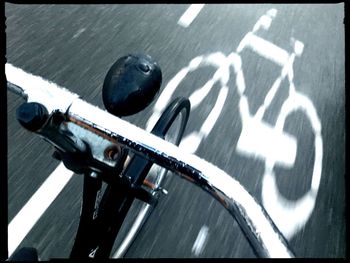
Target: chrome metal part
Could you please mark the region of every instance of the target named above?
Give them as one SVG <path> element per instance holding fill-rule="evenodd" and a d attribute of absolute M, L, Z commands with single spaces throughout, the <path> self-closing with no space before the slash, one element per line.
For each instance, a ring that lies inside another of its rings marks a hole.
<path fill-rule="evenodd" d="M 119 147 L 117 145 L 109 140 L 108 140 L 97 133 L 95 133 L 75 123 L 71 122 L 67 122 L 66 125 L 67 125 L 67 129 L 71 132 L 77 137 L 84 141 L 89 143 L 89 146 L 92 154 L 94 158 L 95 159 L 108 165 L 112 167 L 116 166 L 117 160 L 110 158 L 108 158 L 105 154 L 106 149 L 114 149 L 111 147 Z"/>
<path fill-rule="evenodd" d="M 98 178 L 98 174 L 94 171 L 93 170 L 90 174 L 90 177 L 94 178 Z"/>
<path fill-rule="evenodd" d="M 208 192 L 220 202 L 232 215 L 236 219 L 242 230 L 248 239 L 258 256 L 263 257 L 289 258 L 294 256 L 288 246 L 287 242 L 281 233 L 275 226 L 263 207 L 259 205 L 252 195 L 236 180 L 219 168 L 193 154 L 185 153 L 176 146 L 135 126 L 100 109 L 78 98 L 69 108 L 68 115 L 82 121 L 87 120 L 90 126 L 138 154 L 140 154 L 158 164 L 165 167 Z"/>
<path fill-rule="evenodd" d="M 27 100 L 28 97 L 27 96 L 22 88 L 10 82 L 7 82 L 7 86 L 8 90 L 9 90 L 14 93 L 18 95 L 24 99 L 25 100 Z"/>
<path fill-rule="evenodd" d="M 165 195 L 169 194 L 168 193 L 168 191 L 166 189 L 162 188 L 159 187 L 159 190 Z"/>
<path fill-rule="evenodd" d="M 258 256 L 284 258 L 294 257 L 284 237 L 276 227 L 264 209 L 240 183 L 221 169 L 193 154 L 186 153 L 178 147 L 127 122 L 78 98 L 78 95 L 74 94 L 69 91 L 48 83 L 45 88 L 35 89 L 35 83 L 13 83 L 22 87 L 29 100 L 39 102 L 46 106 L 48 110 L 57 110 L 67 114 L 69 117 L 79 121 L 75 123 L 106 138 L 112 143 L 117 143 L 172 171 L 188 181 L 197 185 L 209 193 L 219 201 L 231 214 L 237 221 Z M 10 79 L 17 79 L 13 75 Z"/>
<path fill-rule="evenodd" d="M 45 80 L 38 76 L 31 75 L 30 81 L 28 78 L 28 73 L 27 73 L 20 69 L 16 68 L 10 64 L 6 62 L 5 68 L 6 78 L 12 85 L 8 86 L 8 89 L 14 92 L 27 100 L 27 102 L 35 102 L 43 104 L 47 109 L 49 113 L 55 110 L 59 110 L 63 112 L 67 111 L 72 102 L 79 97 L 78 95 L 73 93 L 68 90 L 58 86 L 55 84 L 46 80 Z"/>

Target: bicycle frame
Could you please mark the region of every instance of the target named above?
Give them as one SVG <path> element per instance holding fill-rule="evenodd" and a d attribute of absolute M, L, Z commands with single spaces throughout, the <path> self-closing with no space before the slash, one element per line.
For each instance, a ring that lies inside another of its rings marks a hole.
<path fill-rule="evenodd" d="M 141 187 L 153 164 L 148 160 L 136 155 L 127 160 L 125 150 L 119 159 L 117 168 L 113 171 L 106 190 L 101 196 L 102 180 L 102 175 L 92 171 L 84 174 L 83 199 L 79 225 L 72 251 L 69 257 L 79 259 L 90 257 L 96 259 L 101 258 L 108 258 L 111 254 L 114 242 L 135 199 L 139 199 L 151 205 L 155 205 L 157 198 L 152 194 L 146 191 Z M 161 138 L 165 137 L 174 117 L 174 112 L 177 109 L 183 109 L 181 105 L 186 105 L 189 113 L 190 104 L 185 98 L 178 98 L 172 102 L 154 127 L 151 132 L 155 135 Z M 119 246 L 117 257 L 125 252 L 128 240 L 121 249 Z M 147 182 L 148 186 L 157 191 L 162 190 L 149 182 Z M 189 114 L 184 120 L 187 122 Z"/>
<path fill-rule="evenodd" d="M 101 134 L 110 141 L 119 144 L 138 155 L 143 157 L 174 172 L 174 173 L 205 190 L 221 203 L 236 220 L 256 253 L 260 257 L 295 257 L 289 248 L 286 240 L 274 224 L 263 207 L 259 205 L 241 184 L 221 169 L 195 155 L 183 152 L 176 146 L 103 110 L 84 101 L 76 94 L 48 83 L 46 88 L 34 87 L 33 83 L 16 82 L 17 76 L 7 75 L 7 79 L 16 85 L 8 86 L 9 90 L 18 94 L 29 102 L 38 102 L 44 105 L 50 113 L 58 111 L 81 124 L 92 133 Z"/>

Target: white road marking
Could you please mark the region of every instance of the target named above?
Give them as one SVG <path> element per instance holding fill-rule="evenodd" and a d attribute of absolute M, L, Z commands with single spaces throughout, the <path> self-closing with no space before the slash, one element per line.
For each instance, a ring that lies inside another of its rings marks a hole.
<path fill-rule="evenodd" d="M 203 251 L 205 245 L 208 237 L 209 228 L 205 225 L 200 229 L 200 230 L 196 239 L 193 245 L 192 250 L 192 254 L 193 252 L 195 256 L 199 256 Z"/>
<path fill-rule="evenodd" d="M 155 123 L 158 118 L 169 102 L 176 89 L 187 75 L 201 66 L 213 66 L 218 68 L 211 79 L 202 87 L 196 90 L 190 95 L 189 99 L 191 103 L 191 110 L 193 110 L 199 106 L 211 90 L 216 82 L 220 81 L 221 86 L 218 97 L 211 111 L 204 122 L 199 131 L 194 131 L 182 139 L 180 147 L 188 152 L 194 153 L 198 148 L 202 140 L 210 133 L 216 122 L 218 120 L 224 106 L 228 93 L 228 88 L 226 85 L 229 79 L 230 74 L 229 67 L 229 60 L 221 51 L 204 56 L 199 56 L 192 59 L 188 65 L 180 70 L 168 83 L 159 97 L 154 107 L 154 111 L 152 115 L 149 119 L 146 126 L 148 131 Z"/>
<path fill-rule="evenodd" d="M 256 158 L 269 159 L 273 159 L 275 162 L 284 167 L 293 167 L 295 161 L 297 149 L 297 142 L 295 137 L 281 131 L 270 125 L 250 117 L 242 122 L 242 131 L 238 141 L 236 150 L 240 154 Z"/>
<path fill-rule="evenodd" d="M 182 139 L 179 147 L 187 151 L 187 152 L 194 153 L 198 148 L 202 140 L 209 135 L 220 115 L 225 103 L 228 93 L 228 86 L 224 86 L 220 89 L 218 97 L 215 104 L 210 113 L 202 125 L 199 131 L 195 131 L 191 133 Z M 191 100 L 191 104 L 192 106 L 192 102 Z"/>
<path fill-rule="evenodd" d="M 302 52 L 303 54 L 304 45 L 303 43 L 297 40 L 296 40 L 294 44 L 294 51 L 297 56 L 301 56 Z"/>
<path fill-rule="evenodd" d="M 187 27 L 191 24 L 196 17 L 204 6 L 204 4 L 192 4 L 181 17 L 178 22 L 178 24 L 186 28 Z"/>
<path fill-rule="evenodd" d="M 70 180 L 73 174 L 73 172 L 65 168 L 64 164 L 62 162 L 54 171 L 45 181 L 19 212 L 8 225 L 8 243 L 9 257 L 12 254 L 47 209 L 59 194 L 65 186 Z"/>
<path fill-rule="evenodd" d="M 203 139 L 208 135 L 218 119 L 227 95 L 227 83 L 231 73 L 228 68 L 232 66 L 236 75 L 236 87 L 240 97 L 239 106 L 239 111 L 242 121 L 242 131 L 236 146 L 237 152 L 250 157 L 259 158 L 265 161 L 265 177 L 263 181 L 263 204 L 277 226 L 282 228 L 282 232 L 289 238 L 299 231 L 307 222 L 313 211 L 321 178 L 322 168 L 323 143 L 321 133 L 321 123 L 314 105 L 310 99 L 297 91 L 293 83 L 294 75 L 293 66 L 295 57 L 303 53 L 304 45 L 301 41 L 291 38 L 291 43 L 295 52 L 290 53 L 278 46 L 254 34 L 261 29 L 268 30 L 277 13 L 277 9 L 270 9 L 265 15 L 261 16 L 251 31 L 242 38 L 236 50 L 227 56 L 220 52 L 213 53 L 205 56 L 199 56 L 191 60 L 188 66 L 181 69 L 169 82 L 161 94 L 154 109 L 154 116 L 159 115 L 171 98 L 175 90 L 188 74 L 203 66 L 218 68 L 213 77 L 203 86 L 193 92 L 190 96 L 192 109 L 197 107 L 209 93 L 216 81 L 221 80 L 221 99 L 218 98 L 216 105 L 204 123 L 199 131 L 194 131 L 182 140 L 180 147 L 188 152 L 195 153 Z M 285 199 L 279 193 L 274 182 L 274 175 L 272 169 L 276 165 L 292 168 L 296 159 L 297 147 L 297 141 L 295 137 L 283 131 L 284 120 L 291 112 L 298 109 L 302 110 L 307 116 L 312 126 L 315 137 L 315 158 L 310 192 L 295 203 Z M 250 113 L 248 99 L 244 93 L 246 88 L 240 53 L 244 48 L 249 48 L 259 55 L 277 64 L 282 67 L 280 74 L 274 82 L 265 97 L 264 102 L 260 107 L 255 115 Z M 284 103 L 274 127 L 263 121 L 263 117 L 280 87 L 282 81 L 288 76 L 289 86 L 289 97 Z M 295 212 L 295 216 L 290 215 Z"/>
<path fill-rule="evenodd" d="M 309 219 L 314 209 L 315 205 L 315 200 L 317 193 L 312 189 L 306 194 L 297 200 L 295 201 L 291 201 L 283 197 L 283 195 L 279 192 L 278 187 L 276 184 L 276 177 L 271 169 L 266 169 L 263 179 L 262 196 L 264 206 L 270 216 L 279 229 L 283 234 L 286 238 L 290 240 L 295 234 L 303 228 Z"/>
<path fill-rule="evenodd" d="M 254 32 L 258 31 L 261 27 L 265 29 L 266 30 L 268 30 L 271 24 L 272 20 L 273 19 L 269 16 L 265 15 L 263 15 L 258 21 L 253 28 L 252 32 Z"/>
<path fill-rule="evenodd" d="M 84 28 L 80 29 L 77 31 L 77 33 L 71 38 L 76 38 L 83 33 L 86 29 Z"/>
<path fill-rule="evenodd" d="M 242 40 L 239 45 L 236 52 L 240 53 L 243 49 L 244 48 L 248 46 L 252 48 L 255 52 L 264 57 L 276 63 L 281 66 L 285 65 L 287 63 L 289 56 L 288 52 L 272 43 L 264 39 L 257 36 L 251 32 L 249 32 Z"/>
<path fill-rule="evenodd" d="M 206 136 L 208 136 L 217 121 L 218 120 L 224 106 L 226 99 L 228 95 L 228 88 L 227 86 L 223 86 L 220 90 L 218 97 L 214 106 L 201 127 L 200 132 L 201 132 Z"/>
<path fill-rule="evenodd" d="M 250 48 L 259 55 L 269 60 L 274 62 L 282 67 L 280 75 L 276 80 L 266 96 L 263 104 L 258 110 L 255 116 L 252 116 L 249 111 L 248 102 L 244 96 L 241 97 L 240 105 L 240 111 L 242 119 L 242 131 L 237 144 L 237 152 L 253 157 L 259 157 L 265 160 L 265 171 L 262 183 L 262 198 L 263 204 L 268 213 L 277 226 L 288 239 L 292 238 L 295 234 L 303 228 L 313 212 L 316 201 L 317 194 L 321 178 L 322 168 L 323 143 L 321 133 L 321 123 L 317 114 L 315 107 L 310 99 L 295 90 L 293 79 L 294 77 L 293 64 L 296 56 L 301 56 L 305 44 L 293 38 L 291 40 L 294 45 L 294 52 L 290 54 L 285 50 L 255 35 L 255 33 L 260 27 L 269 28 L 272 20 L 276 14 L 276 10 L 270 10 L 267 15 L 260 18 L 254 27 L 255 31 L 248 33 L 244 37 L 236 50 L 239 54 L 246 47 Z M 296 201 L 291 201 L 286 199 L 281 195 L 275 182 L 276 178 L 273 169 L 275 165 L 293 168 L 297 147 L 296 139 L 283 131 L 283 128 L 287 115 L 296 110 L 302 110 L 308 118 L 312 126 L 315 137 L 315 158 L 312 177 L 312 182 L 310 190 L 303 196 Z M 279 114 L 275 127 L 270 128 L 263 123 L 262 118 L 266 109 L 270 104 L 280 86 L 281 82 L 288 75 L 289 85 L 289 96 L 283 105 Z M 236 81 L 240 95 L 243 94 L 245 88 L 243 75 L 238 82 Z M 240 73 L 241 69 L 236 67 L 235 72 Z"/>
<path fill-rule="evenodd" d="M 62 162 L 49 176 L 8 225 L 8 242 L 9 256 L 12 254 L 47 209 L 52 203 L 72 177 L 73 172 L 65 168 L 64 164 Z M 56 84 L 42 78 L 26 72 L 19 68 L 7 63 L 5 68 L 7 80 L 24 88 L 31 84 L 38 88 L 38 90 L 43 89 L 49 86 L 51 90 L 57 90 L 60 95 L 60 88 Z M 27 100 L 29 101 L 35 101 L 41 97 L 35 95 Z"/>
<path fill-rule="evenodd" d="M 275 223 L 285 236 L 286 238 L 290 239 L 299 231 L 303 228 L 309 219 L 314 209 L 321 178 L 322 170 L 323 144 L 321 133 L 321 124 L 315 108 L 309 98 L 299 93 L 295 92 L 284 102 L 276 124 L 276 129 L 283 130 L 285 120 L 290 113 L 299 110 L 306 114 L 311 124 L 314 133 L 315 139 L 314 145 L 315 149 L 315 157 L 312 178 L 311 187 L 309 191 L 296 201 L 290 201 L 284 198 L 278 190 L 276 183 L 276 176 L 273 170 L 275 164 L 274 160 L 266 159 L 266 165 L 262 188 L 262 198 L 264 206 Z"/>
<path fill-rule="evenodd" d="M 191 105 L 192 108 L 196 108 L 208 94 L 211 90 L 213 86 L 215 83 L 214 79 L 212 78 L 201 88 L 200 88 L 193 92 L 189 98 Z"/>
<path fill-rule="evenodd" d="M 181 141 L 179 147 L 187 152 L 191 153 L 195 153 L 204 137 L 205 136 L 197 131 L 193 131 L 193 132 L 184 137 Z"/>

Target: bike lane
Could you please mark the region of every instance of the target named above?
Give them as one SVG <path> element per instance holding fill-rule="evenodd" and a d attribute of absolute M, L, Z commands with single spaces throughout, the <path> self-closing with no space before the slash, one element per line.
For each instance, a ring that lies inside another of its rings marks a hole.
<path fill-rule="evenodd" d="M 344 129 L 339 123 L 343 123 L 344 110 L 342 96 L 345 89 L 340 85 L 343 81 L 342 68 L 342 40 L 340 8 L 332 7 L 329 12 L 334 15 L 320 15 L 325 7 L 321 6 L 305 8 L 297 7 L 292 8 L 278 5 L 276 19 L 269 30 L 263 31 L 261 36 L 285 48 L 290 47 L 290 35 L 303 41 L 305 47 L 302 56 L 296 59 L 294 65 L 294 78 L 296 89 L 308 96 L 313 102 L 321 119 L 324 148 L 322 175 L 320 191 L 314 211 L 306 226 L 290 241 L 296 254 L 309 257 L 341 255 L 344 251 L 344 231 L 345 223 L 342 217 L 344 198 L 344 190 L 337 189 L 344 184 L 342 175 L 345 162 L 341 148 L 334 149 L 334 145 L 343 145 Z M 132 257 L 232 257 L 250 257 L 254 256 L 239 230 L 237 224 L 215 203 L 208 198 L 205 194 L 176 178 L 170 186 L 174 191 L 164 200 L 152 221 L 146 227 L 128 255 Z M 193 58 L 199 55 L 219 51 L 226 55 L 235 50 L 241 40 L 264 14 L 274 6 L 255 5 L 248 9 L 245 5 L 213 7 L 206 5 L 191 24 L 186 28 L 179 26 L 174 14 L 171 34 L 164 34 L 162 38 L 157 31 L 134 34 L 138 37 L 125 33 L 121 38 L 130 39 L 128 43 L 121 44 L 114 54 L 123 54 L 133 48 L 141 48 L 133 44 L 135 40 L 144 39 L 140 46 L 158 55 L 164 78 L 163 87 Z M 242 128 L 239 111 L 240 100 L 231 73 L 226 102 L 217 122 L 205 139 L 198 147 L 197 154 L 212 162 L 237 178 L 261 201 L 261 182 L 264 172 L 264 164 L 261 160 L 237 154 L 236 148 Z M 308 119 L 297 113 L 287 118 L 285 130 L 297 139 L 295 166 L 292 170 L 279 167 L 275 169 L 277 184 L 282 193 L 289 199 L 295 199 L 305 194 L 310 185 L 313 159 L 312 143 L 314 139 Z M 30 61 L 21 61 L 20 55 L 13 55 L 15 61 L 19 66 L 22 62 L 50 80 L 55 79 L 80 94 L 88 94 L 93 102 L 100 103 L 97 89 L 81 80 L 77 81 L 68 75 L 88 76 L 97 87 L 103 76 L 103 70 L 97 68 L 108 67 L 106 60 L 114 60 L 107 52 L 100 52 L 101 57 L 91 56 L 96 64 L 87 69 L 69 59 L 62 48 L 54 51 L 64 55 L 61 61 L 51 64 L 51 68 L 37 67 L 38 57 Z M 282 73 L 279 67 L 246 50 L 242 52 L 243 69 L 249 72 L 245 77 L 247 95 L 251 112 L 255 113 L 263 101 L 274 80 Z M 104 31 L 100 28 L 89 27 L 78 34 L 72 32 L 73 38 L 85 43 L 89 40 L 92 34 L 100 34 L 95 44 L 89 43 L 84 50 L 101 49 L 98 39 L 107 41 L 106 50 L 110 51 L 116 45 L 108 35 L 107 31 L 115 29 L 115 24 Z M 218 86 L 192 113 L 192 119 L 188 132 L 199 129 L 219 97 Z M 208 81 L 208 76 L 214 75 L 215 70 L 203 68 L 190 74 L 182 84 L 181 94 L 189 95 Z M 288 83 L 282 82 L 280 90 L 264 118 L 273 125 L 278 116 L 279 109 L 287 96 L 285 91 Z M 145 18 L 136 20 L 128 27 L 121 23 L 119 33 L 149 29 L 146 25 L 152 21 L 151 16 L 145 24 Z M 330 231 L 334 234 L 332 243 L 319 244 L 314 248 L 306 247 Z M 147 117 L 143 118 L 136 116 L 129 118 L 145 128 Z M 207 239 L 202 241 L 204 248 L 200 253 L 198 248 L 199 232 Z M 320 21 L 332 27 L 326 32 L 323 25 L 314 26 Z M 56 69 L 67 59 L 64 73 Z M 42 236 L 43 230 L 38 227 L 36 239 Z M 44 228 L 44 232 L 54 231 L 49 224 Z M 183 7 L 177 13 L 179 18 L 187 8 Z M 77 199 L 73 199 L 72 204 L 78 210 Z M 71 193 L 79 191 L 77 183 L 75 190 L 66 190 Z M 150 116 L 152 108 L 147 110 L 144 115 Z M 58 200 L 55 206 L 61 207 L 63 202 Z M 328 231 L 318 231 L 327 225 Z M 315 46 L 314 39 L 322 39 Z M 334 162 L 341 163 L 336 167 L 332 166 Z M 54 216 L 51 211 L 47 221 Z M 129 12 L 138 11 L 135 6 Z M 337 175 L 325 178 L 325 174 Z M 50 55 L 45 57 L 51 62 Z M 158 36 L 152 40 L 152 34 Z M 78 47 L 77 43 L 71 46 Z M 335 132 L 333 127 L 338 127 Z M 178 211 L 175 217 L 174 211 Z"/>

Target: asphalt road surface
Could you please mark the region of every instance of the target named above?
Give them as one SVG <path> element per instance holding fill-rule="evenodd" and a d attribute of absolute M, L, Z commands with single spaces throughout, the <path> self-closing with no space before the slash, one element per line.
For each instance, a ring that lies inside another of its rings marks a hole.
<path fill-rule="evenodd" d="M 202 139 L 195 152 L 199 156 L 216 165 L 237 179 L 268 211 L 286 235 L 297 257 L 342 258 L 346 256 L 345 185 L 345 137 L 344 4 L 306 5 L 205 5 L 190 23 L 185 24 L 178 21 L 191 5 L 18 5 L 5 3 L 7 62 L 32 74 L 40 76 L 80 95 L 89 102 L 102 108 L 101 88 L 106 73 L 117 57 L 136 52 L 147 53 L 157 60 L 162 69 L 164 90 L 172 79 L 196 57 L 220 52 L 226 57 L 235 52 L 242 58 L 241 71 L 244 75 L 245 86 L 236 81 L 235 72 L 231 70 L 225 104 L 208 135 Z M 256 257 L 237 224 L 221 205 L 200 189 L 173 175 L 167 187 L 169 194 L 163 198 L 135 242 L 126 254 L 127 258 Z M 60 163 L 51 157 L 52 150 L 49 145 L 20 127 L 15 118 L 15 110 L 20 104 L 21 100 L 8 92 L 8 143 L 9 223 Z M 82 176 L 75 175 L 26 236 L 19 246 L 35 246 L 43 259 L 68 257 L 78 222 L 82 185 Z M 189 96 L 212 78 L 219 66 L 209 63 L 189 73 L 178 86 L 174 95 Z M 216 103 L 221 87 L 219 80 L 199 105 L 192 110 L 186 134 L 199 130 Z M 143 128 L 153 111 L 154 103 L 143 111 L 126 119 Z M 266 110 L 259 122 L 243 132 L 243 124 L 257 114 L 265 102 Z M 278 136 L 270 135 L 289 104 L 290 108 Z M 278 150 L 272 173 L 267 172 L 267 156 L 273 155 L 274 148 Z M 267 102 L 266 97 L 277 79 L 282 80 L 271 102 Z M 282 67 L 288 64 L 283 54 L 294 54 L 296 58 L 283 76 Z M 304 100 L 291 99 L 289 91 L 292 84 Z M 243 98 L 248 100 L 248 116 L 242 113 Z M 204 234 L 202 246 L 194 245 L 200 232 Z M 275 195 L 270 178 L 274 178 L 279 195 Z M 253 29 L 253 37 L 242 43 L 242 39 Z M 293 148 L 295 157 L 290 166 L 286 165 L 293 157 Z M 263 122 L 270 132 L 264 133 Z M 237 51 L 240 42 L 244 48 Z"/>

